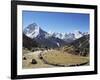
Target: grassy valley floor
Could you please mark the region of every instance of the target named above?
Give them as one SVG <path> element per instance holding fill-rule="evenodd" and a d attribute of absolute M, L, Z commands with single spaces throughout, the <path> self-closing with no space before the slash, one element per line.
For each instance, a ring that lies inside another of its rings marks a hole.
<path fill-rule="evenodd" d="M 32 51 L 23 50 L 23 54 L 22 67 L 24 69 L 37 68 L 41 68 L 56 67 L 64 67 L 71 66 L 75 66 L 86 65 L 84 66 L 89 65 L 89 57 L 86 57 L 75 55 L 70 54 L 66 52 L 54 50 L 53 49 L 51 50 L 38 51 L 30 52 Z M 32 60 L 33 58 L 36 62 L 36 64 L 32 64 Z"/>

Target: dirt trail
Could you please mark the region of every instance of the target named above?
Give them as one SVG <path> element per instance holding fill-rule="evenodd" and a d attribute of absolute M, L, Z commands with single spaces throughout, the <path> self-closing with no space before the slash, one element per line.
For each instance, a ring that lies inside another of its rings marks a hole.
<path fill-rule="evenodd" d="M 28 59 L 27 60 L 23 60 L 23 64 L 22 67 L 26 69 L 29 68 L 41 68 L 50 67 L 54 67 L 51 65 L 46 64 L 39 58 L 39 54 L 42 53 L 47 52 L 45 51 L 34 51 L 36 52 L 31 52 L 27 54 L 22 55 L 24 56 Z M 37 62 L 37 64 L 31 64 L 32 59 L 35 59 Z"/>
<path fill-rule="evenodd" d="M 24 55 L 22 56 L 27 58 L 27 60 L 22 60 L 23 62 L 22 67 L 26 69 L 33 68 L 43 68 L 47 67 L 45 68 L 50 67 L 54 67 L 54 65 L 47 64 L 42 60 L 44 59 L 51 63 L 52 61 L 53 63 L 53 64 L 57 62 L 57 63 L 61 63 L 62 65 L 62 63 L 67 64 L 68 63 L 69 64 L 74 63 L 72 61 L 74 60 L 70 58 L 75 58 L 73 59 L 77 61 L 73 61 L 76 63 L 76 62 L 80 63 L 79 62 L 84 62 L 82 61 L 83 59 L 80 61 L 79 57 L 80 58 L 81 57 L 70 54 L 66 53 L 63 54 L 59 51 L 57 51 L 52 49 L 50 50 L 38 51 L 26 53 L 27 54 L 22 54 Z M 40 54 L 43 54 L 41 55 L 45 54 L 45 57 L 41 60 L 39 57 Z M 31 63 L 33 58 L 34 59 L 37 61 L 37 64 L 33 64 Z"/>

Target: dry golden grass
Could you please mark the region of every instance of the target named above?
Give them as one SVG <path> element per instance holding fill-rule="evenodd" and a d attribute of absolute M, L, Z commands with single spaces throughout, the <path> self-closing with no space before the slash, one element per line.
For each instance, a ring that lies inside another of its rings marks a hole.
<path fill-rule="evenodd" d="M 70 54 L 66 53 L 64 53 L 64 52 L 60 50 L 61 51 L 54 50 L 51 50 L 47 51 L 41 51 L 29 52 L 28 50 L 28 53 L 23 53 L 23 57 L 26 57 L 26 60 L 22 60 L 22 67 L 23 69 L 38 68 L 44 68 L 53 67 L 55 66 L 50 64 L 57 64 L 62 65 L 62 64 L 67 66 L 72 65 L 81 64 L 89 61 L 89 57 L 84 57 Z M 37 64 L 33 64 L 31 63 L 33 58 L 34 59 L 37 61 Z M 40 53 L 42 55 L 43 59 L 40 59 L 39 57 Z M 46 60 L 47 63 L 45 63 Z"/>
<path fill-rule="evenodd" d="M 75 65 L 85 63 L 89 61 L 89 57 L 86 57 L 75 55 L 70 54 L 62 52 L 63 51 L 59 51 L 53 50 L 54 51 L 49 51 L 46 53 L 45 53 L 42 55 L 44 60 L 48 63 L 51 64 L 60 64 L 58 65 L 62 64 L 67 66 L 71 65 Z"/>
<path fill-rule="evenodd" d="M 40 52 L 29 52 L 31 53 L 23 54 L 23 57 L 26 57 L 26 60 L 22 60 L 22 68 L 26 69 L 33 68 L 41 68 L 50 67 L 54 67 L 51 65 L 45 64 L 41 59 L 40 60 L 38 56 Z M 33 58 L 34 59 L 37 61 L 37 64 L 31 64 Z"/>

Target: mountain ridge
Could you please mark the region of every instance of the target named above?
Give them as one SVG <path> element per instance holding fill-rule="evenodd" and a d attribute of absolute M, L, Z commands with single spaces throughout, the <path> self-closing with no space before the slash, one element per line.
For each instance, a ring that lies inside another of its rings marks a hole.
<path fill-rule="evenodd" d="M 38 37 L 41 36 L 45 36 L 43 37 L 47 38 L 52 36 L 57 38 L 62 39 L 67 42 L 69 42 L 69 40 L 72 41 L 81 37 L 85 35 L 86 35 L 90 34 L 88 32 L 84 32 L 78 31 L 71 33 L 67 33 L 66 31 L 66 33 L 52 32 L 52 33 L 44 31 L 44 30 L 39 27 L 36 23 L 33 23 L 29 25 L 24 29 L 24 34 L 29 37 L 32 38 Z"/>
<path fill-rule="evenodd" d="M 41 44 L 41 47 L 46 47 L 51 48 L 52 47 L 53 48 L 62 46 L 66 44 L 67 43 L 63 40 L 50 35 L 50 34 L 43 30 L 35 23 L 31 24 L 27 27 L 25 28 L 23 33 L 28 37 L 35 40 L 40 44 Z"/>
<path fill-rule="evenodd" d="M 64 33 L 66 34 L 62 33 L 57 33 L 53 32 L 55 33 L 50 33 L 45 31 L 39 27 L 36 23 L 33 23 L 29 25 L 24 29 L 23 33 L 28 37 L 36 41 L 40 44 L 41 44 L 41 47 L 46 47 L 51 48 L 60 47 L 73 42 L 73 41 L 78 39 L 85 35 L 89 35 L 88 34 L 87 32 L 82 32 L 78 31 L 75 33 Z"/>

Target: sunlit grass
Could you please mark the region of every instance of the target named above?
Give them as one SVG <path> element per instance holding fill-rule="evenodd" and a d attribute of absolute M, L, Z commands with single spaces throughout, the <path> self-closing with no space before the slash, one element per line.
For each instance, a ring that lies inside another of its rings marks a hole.
<path fill-rule="evenodd" d="M 86 57 L 75 55 L 70 54 L 62 52 L 63 51 L 59 51 L 53 50 L 54 51 L 49 51 L 45 53 L 42 55 L 44 60 L 49 63 L 52 64 L 60 64 L 69 65 L 73 65 L 80 64 L 88 62 L 89 58 L 87 57 Z"/>

